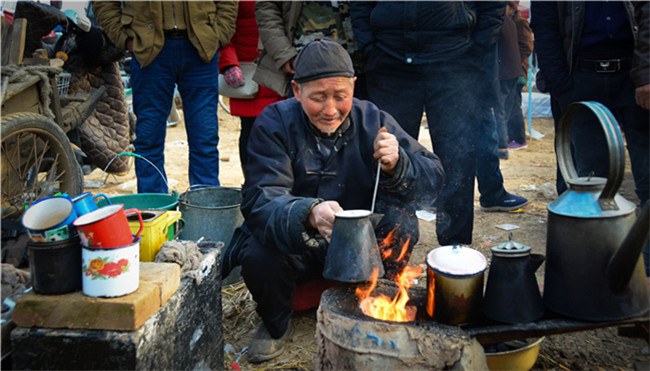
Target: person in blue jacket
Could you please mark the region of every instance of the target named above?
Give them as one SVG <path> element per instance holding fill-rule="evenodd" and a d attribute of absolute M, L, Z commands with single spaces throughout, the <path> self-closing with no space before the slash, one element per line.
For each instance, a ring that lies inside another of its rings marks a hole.
<path fill-rule="evenodd" d="M 340 44 L 329 40 L 318 40 L 310 43 L 297 55 L 292 86 L 295 97 L 267 106 L 257 118 L 248 143 L 249 164 L 248 173 L 242 190 L 243 200 L 241 208 L 245 221 L 223 254 L 222 276 L 227 276 L 233 266 L 241 265 L 243 278 L 255 301 L 263 322 L 247 350 L 249 362 L 259 362 L 271 359 L 281 354 L 292 333 L 292 296 L 297 284 L 321 278 L 336 211 L 351 209 L 371 209 L 378 160 L 381 168 L 375 211 L 384 215 L 374 230 L 380 243 L 391 231 L 395 243 L 383 247 L 382 253 L 395 252 L 383 262 L 387 278 L 394 278 L 408 262 L 411 252 L 419 237 L 418 222 L 415 211 L 434 202 L 444 180 L 444 173 L 438 157 L 409 136 L 392 117 L 369 102 L 353 98 L 355 78 L 351 57 Z M 398 256 L 406 244 L 408 249 L 399 261 Z"/>

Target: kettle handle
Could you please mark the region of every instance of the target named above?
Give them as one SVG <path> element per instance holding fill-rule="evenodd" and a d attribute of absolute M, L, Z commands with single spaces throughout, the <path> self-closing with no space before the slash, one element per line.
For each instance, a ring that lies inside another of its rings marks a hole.
<path fill-rule="evenodd" d="M 600 123 L 605 135 L 607 142 L 609 154 L 609 172 L 606 183 L 599 197 L 599 203 L 602 210 L 619 210 L 614 198 L 623 180 L 625 165 L 625 156 L 623 139 L 617 122 L 610 110 L 599 102 L 591 101 L 582 101 L 570 104 L 566 109 L 559 121 L 556 135 L 557 135 L 555 144 L 558 162 L 561 173 L 567 183 L 571 179 L 578 178 L 578 176 L 571 152 L 570 135 L 570 127 L 577 112 L 584 107 L 588 108 L 597 118 Z"/>

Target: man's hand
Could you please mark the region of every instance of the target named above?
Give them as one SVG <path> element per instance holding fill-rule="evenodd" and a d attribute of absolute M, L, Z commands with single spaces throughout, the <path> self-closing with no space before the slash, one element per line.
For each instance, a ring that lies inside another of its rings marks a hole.
<path fill-rule="evenodd" d="M 636 88 L 635 93 L 636 103 L 641 107 L 647 110 L 650 110 L 650 84 L 645 84 L 647 85 L 640 86 Z"/>
<path fill-rule="evenodd" d="M 335 217 L 335 213 L 343 210 L 337 201 L 326 201 L 316 205 L 316 206 L 311 209 L 308 220 L 309 225 L 318 231 L 329 243 L 330 241 Z"/>
<path fill-rule="evenodd" d="M 385 127 L 381 127 L 374 141 L 374 152 L 373 156 L 376 160 L 381 161 L 381 170 L 386 173 L 392 175 L 399 159 L 399 143 L 394 135 L 389 133 Z"/>
<path fill-rule="evenodd" d="M 287 75 L 291 75 L 295 74 L 294 64 L 295 58 L 292 58 L 292 59 L 286 62 L 282 67 L 282 72 Z"/>

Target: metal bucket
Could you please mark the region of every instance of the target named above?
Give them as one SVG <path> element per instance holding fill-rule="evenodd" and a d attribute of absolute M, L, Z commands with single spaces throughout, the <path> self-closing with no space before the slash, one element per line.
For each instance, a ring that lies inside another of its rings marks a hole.
<path fill-rule="evenodd" d="M 242 224 L 244 220 L 240 207 L 242 200 L 241 189 L 228 187 L 195 185 L 190 187 L 179 196 L 179 208 L 185 221 L 185 226 L 178 238 L 182 240 L 190 240 L 197 241 L 202 238 L 222 243 L 226 246 L 230 243 L 236 228 Z M 222 283 L 227 285 L 241 280 L 240 267 L 236 267 Z"/>

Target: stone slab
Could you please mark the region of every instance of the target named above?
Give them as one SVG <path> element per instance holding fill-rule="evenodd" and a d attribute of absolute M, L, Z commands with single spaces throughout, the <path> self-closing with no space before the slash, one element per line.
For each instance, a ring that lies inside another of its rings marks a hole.
<path fill-rule="evenodd" d="M 161 306 L 164 306 L 172 295 L 176 292 L 180 285 L 180 266 L 175 263 L 164 263 L 142 262 L 140 264 L 140 282 L 151 282 L 158 286 L 160 293 L 160 300 Z"/>
<path fill-rule="evenodd" d="M 115 298 L 96 298 L 83 295 L 81 291 L 60 295 L 40 295 L 30 291 L 18 299 L 12 317 L 17 326 L 22 327 L 62 328 L 81 329 L 133 331 L 137 329 L 160 308 L 160 292 L 158 286 L 154 283 L 141 281 L 137 290 L 131 294 Z"/>

